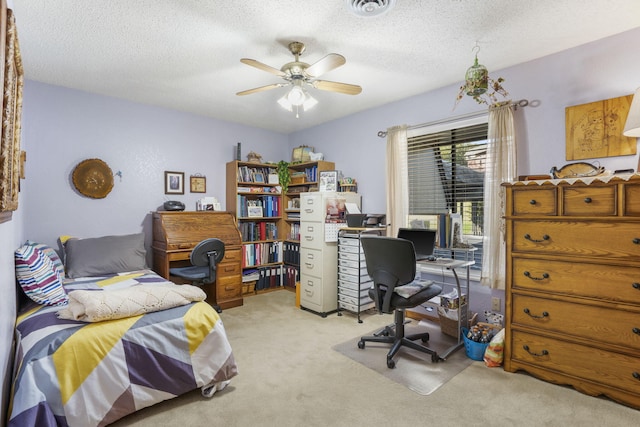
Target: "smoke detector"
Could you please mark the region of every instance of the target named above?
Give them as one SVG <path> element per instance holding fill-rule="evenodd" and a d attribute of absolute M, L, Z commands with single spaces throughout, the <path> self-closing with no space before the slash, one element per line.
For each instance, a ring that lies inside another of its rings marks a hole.
<path fill-rule="evenodd" d="M 348 9 L 353 13 L 358 16 L 368 17 L 379 16 L 388 12 L 395 4 L 397 0 L 345 0 Z"/>

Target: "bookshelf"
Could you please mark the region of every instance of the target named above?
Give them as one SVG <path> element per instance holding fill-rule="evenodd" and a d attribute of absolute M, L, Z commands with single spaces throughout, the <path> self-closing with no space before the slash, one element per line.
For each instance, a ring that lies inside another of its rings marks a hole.
<path fill-rule="evenodd" d="M 247 293 L 283 287 L 283 233 L 282 220 L 284 215 L 282 198 L 275 165 L 250 162 L 233 161 L 226 164 L 226 209 L 235 215 L 241 237 L 241 249 L 243 280 L 243 292 Z"/>
<path fill-rule="evenodd" d="M 246 293 L 285 287 L 294 290 L 299 277 L 300 193 L 317 190 L 319 171 L 335 170 L 334 162 L 319 161 L 293 164 L 288 167 L 293 178 L 285 195 L 280 192 L 281 188 L 277 179 L 276 165 L 241 161 L 231 161 L 226 164 L 226 210 L 235 214 L 242 240 L 242 257 L 243 283 L 255 282 L 254 287 L 242 286 Z"/>

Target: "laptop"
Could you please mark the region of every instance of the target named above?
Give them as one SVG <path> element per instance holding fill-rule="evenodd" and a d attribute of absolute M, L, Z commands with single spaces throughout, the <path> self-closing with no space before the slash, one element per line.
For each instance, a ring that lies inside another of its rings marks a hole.
<path fill-rule="evenodd" d="M 397 237 L 411 241 L 414 246 L 416 257 L 416 261 L 435 260 L 434 255 L 434 251 L 436 239 L 436 231 L 428 229 L 406 228 L 399 228 Z"/>

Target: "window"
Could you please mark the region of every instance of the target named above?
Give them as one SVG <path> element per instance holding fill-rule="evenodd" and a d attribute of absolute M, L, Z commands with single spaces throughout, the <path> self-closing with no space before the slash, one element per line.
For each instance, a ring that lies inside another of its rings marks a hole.
<path fill-rule="evenodd" d="M 474 246 L 479 249 L 473 253 L 476 264 L 471 268 L 481 270 L 482 257 L 484 181 L 488 125 L 485 117 L 472 124 L 454 124 L 455 128 L 441 129 L 430 128 L 413 130 L 408 136 L 408 146 L 409 222 L 410 226 L 440 229 L 439 224 L 447 214 L 459 214 L 462 220 L 462 243 Z M 452 255 L 450 251 L 439 251 L 438 255 L 448 257 Z M 461 257 L 462 253 L 453 253 L 457 257 Z M 447 245 L 439 242 L 440 248 Z M 452 237 L 448 236 L 446 241 L 450 241 Z"/>

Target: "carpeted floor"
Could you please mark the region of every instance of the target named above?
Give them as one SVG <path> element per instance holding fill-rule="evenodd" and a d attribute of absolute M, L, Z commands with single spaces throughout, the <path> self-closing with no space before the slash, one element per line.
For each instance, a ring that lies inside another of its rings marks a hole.
<path fill-rule="evenodd" d="M 278 291 L 246 298 L 244 306 L 223 311 L 221 315 L 239 366 L 239 374 L 226 389 L 216 394 L 210 399 L 203 398 L 198 390 L 139 411 L 115 423 L 114 427 L 202 426 L 207 425 L 231 427 L 262 426 L 294 427 L 379 425 L 392 426 L 434 425 L 441 426 L 553 427 L 558 426 L 637 426 L 640 412 L 603 398 L 595 398 L 580 393 L 571 388 L 551 384 L 522 373 L 506 373 L 500 368 L 487 368 L 483 362 L 475 362 L 427 396 L 421 395 L 337 352 L 332 347 L 391 323 L 392 315 L 364 315 L 362 325 L 351 315 L 320 317 L 295 307 L 295 295 L 288 291 Z M 403 365 L 404 359 L 398 359 L 396 370 Z M 455 356 L 465 354 L 461 348 Z"/>
<path fill-rule="evenodd" d="M 431 362 L 431 355 L 403 346 L 395 357 L 396 367 L 392 369 L 387 367 L 386 356 L 390 348 L 390 344 L 367 342 L 364 349 L 359 349 L 357 344 L 361 337 L 358 336 L 339 344 L 335 345 L 333 349 L 357 362 L 421 395 L 429 395 L 441 386 L 470 365 L 473 361 L 466 356 L 464 346 L 456 351 L 450 354 L 446 361 L 435 363 Z M 405 325 L 406 334 L 429 332 L 430 338 L 426 346 L 441 354 L 457 343 L 455 339 L 441 333 L 438 325 L 414 320 Z M 372 335 L 373 331 L 364 335 Z"/>

